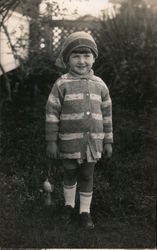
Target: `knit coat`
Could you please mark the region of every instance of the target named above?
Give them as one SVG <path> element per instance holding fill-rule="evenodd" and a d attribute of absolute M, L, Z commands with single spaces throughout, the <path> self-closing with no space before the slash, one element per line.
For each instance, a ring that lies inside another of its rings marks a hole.
<path fill-rule="evenodd" d="M 85 76 L 81 76 L 71 72 L 63 75 L 54 83 L 46 105 L 46 141 L 57 141 L 59 149 L 60 158 L 77 159 L 86 159 L 87 145 L 91 152 L 93 159 L 97 159 L 101 158 L 104 143 L 113 143 L 112 124 L 112 104 L 108 88 L 101 78 L 94 75 L 92 69 L 89 74 Z"/>

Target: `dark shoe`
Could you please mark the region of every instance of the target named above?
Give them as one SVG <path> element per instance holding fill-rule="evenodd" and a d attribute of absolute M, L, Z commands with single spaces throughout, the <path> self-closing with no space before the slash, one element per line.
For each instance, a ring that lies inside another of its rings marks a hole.
<path fill-rule="evenodd" d="M 85 229 L 88 230 L 90 230 L 94 229 L 94 223 L 93 222 L 90 214 L 86 212 L 84 212 L 80 214 L 80 226 Z"/>
<path fill-rule="evenodd" d="M 73 209 L 70 205 L 66 205 L 65 207 L 64 205 L 62 217 L 62 221 L 65 225 L 70 223 L 74 214 L 74 207 Z"/>

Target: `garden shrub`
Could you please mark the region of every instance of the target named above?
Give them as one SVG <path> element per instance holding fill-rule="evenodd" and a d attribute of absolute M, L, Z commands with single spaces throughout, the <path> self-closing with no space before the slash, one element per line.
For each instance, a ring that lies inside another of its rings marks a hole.
<path fill-rule="evenodd" d="M 129 1 L 123 3 L 119 13 L 115 18 L 103 21 L 100 35 L 100 39 L 99 50 L 99 58 L 95 66 L 96 72 L 98 74 L 105 80 L 109 87 L 113 103 L 113 117 L 115 133 L 119 133 L 122 139 L 126 135 L 125 141 L 127 142 L 129 136 L 130 138 L 127 144 L 131 146 L 135 146 L 135 141 L 139 143 L 139 139 L 145 139 L 145 142 L 150 139 L 151 143 L 156 143 L 155 119 L 157 112 L 156 104 L 157 94 L 157 69 L 156 65 L 157 53 L 157 18 L 152 9 L 144 5 L 130 5 Z M 121 139 L 118 143 L 121 144 Z"/>

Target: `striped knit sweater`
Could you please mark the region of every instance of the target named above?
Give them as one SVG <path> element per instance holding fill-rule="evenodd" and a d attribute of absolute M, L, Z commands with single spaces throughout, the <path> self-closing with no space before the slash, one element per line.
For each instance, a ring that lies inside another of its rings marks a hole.
<path fill-rule="evenodd" d="M 104 82 L 98 77 L 94 75 L 92 69 L 87 76 L 79 76 L 71 72 L 63 75 L 57 80 L 53 86 L 46 105 L 46 141 L 57 141 L 61 158 L 80 159 L 86 159 L 87 147 L 88 146 L 94 159 L 100 159 L 103 148 L 103 143 L 113 143 L 112 126 L 112 105 L 108 89 Z"/>

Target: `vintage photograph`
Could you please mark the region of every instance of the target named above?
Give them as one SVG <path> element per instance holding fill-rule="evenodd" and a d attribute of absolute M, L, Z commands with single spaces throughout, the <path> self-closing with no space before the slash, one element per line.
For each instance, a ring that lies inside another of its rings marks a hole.
<path fill-rule="evenodd" d="M 1 0 L 0 5 L 1 22 L 0 41 L 0 196 L 0 250 L 9 249 L 114 249 L 156 249 L 156 176 L 157 152 L 157 0 L 151 0 L 7 0 Z"/>

